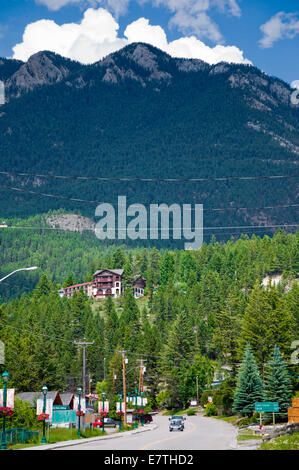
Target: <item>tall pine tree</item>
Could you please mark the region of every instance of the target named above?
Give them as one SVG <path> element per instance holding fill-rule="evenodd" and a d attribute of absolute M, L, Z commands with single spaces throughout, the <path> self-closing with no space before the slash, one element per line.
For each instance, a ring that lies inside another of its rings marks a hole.
<path fill-rule="evenodd" d="M 233 408 L 233 412 L 243 415 L 252 415 L 255 407 L 255 402 L 261 402 L 263 399 L 263 383 L 259 373 L 258 368 L 249 344 L 247 344 L 242 363 L 237 378 L 237 384 L 234 396 Z"/>
<path fill-rule="evenodd" d="M 279 408 L 280 412 L 286 412 L 288 407 L 291 406 L 292 390 L 292 385 L 291 378 L 288 372 L 287 364 L 283 359 L 278 346 L 275 346 L 272 354 L 270 359 L 267 363 L 265 371 L 265 397 L 268 401 L 275 402 L 279 402 Z"/>

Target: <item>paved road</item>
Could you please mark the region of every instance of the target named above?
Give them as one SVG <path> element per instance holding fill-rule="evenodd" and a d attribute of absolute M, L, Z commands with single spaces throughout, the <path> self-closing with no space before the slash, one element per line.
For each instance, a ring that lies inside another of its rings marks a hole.
<path fill-rule="evenodd" d="M 155 416 L 154 421 L 158 426 L 157 429 L 129 436 L 124 435 L 121 439 L 110 439 L 79 444 L 74 446 L 66 447 L 60 450 L 160 450 L 228 450 L 236 448 L 236 430 L 229 423 L 219 420 L 197 416 L 187 417 L 184 431 L 169 432 L 168 427 L 169 422 L 168 417 L 162 416 Z"/>

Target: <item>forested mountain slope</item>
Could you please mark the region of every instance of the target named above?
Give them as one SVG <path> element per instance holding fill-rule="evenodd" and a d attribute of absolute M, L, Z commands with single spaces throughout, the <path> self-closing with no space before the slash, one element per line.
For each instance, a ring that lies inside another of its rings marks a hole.
<path fill-rule="evenodd" d="M 153 46 L 137 43 L 129 46 L 90 66 L 84 66 L 49 52 L 41 52 L 30 58 L 26 64 L 16 61 L 3 60 L 0 64 L 0 78 L 5 80 L 8 102 L 0 108 L 0 171 L 95 177 L 171 177 L 176 178 L 273 175 L 296 175 L 299 151 L 298 110 L 290 101 L 291 88 L 279 79 L 271 78 L 252 66 L 228 64 L 209 65 L 199 60 L 174 59 Z M 279 180 L 180 182 L 158 182 L 78 181 L 1 175 L 0 186 L 96 201 L 117 202 L 117 195 L 127 195 L 128 202 L 151 203 L 203 203 L 205 208 L 241 207 L 247 210 L 205 211 L 204 226 L 257 225 L 270 225 L 295 222 L 297 214 L 295 208 L 260 209 L 266 206 L 287 205 L 296 203 L 297 191 L 296 179 Z M 54 209 L 63 208 L 90 216 L 94 215 L 95 205 L 22 193 L 0 188 L 0 214 L 4 217 L 18 216 L 22 217 Z"/>

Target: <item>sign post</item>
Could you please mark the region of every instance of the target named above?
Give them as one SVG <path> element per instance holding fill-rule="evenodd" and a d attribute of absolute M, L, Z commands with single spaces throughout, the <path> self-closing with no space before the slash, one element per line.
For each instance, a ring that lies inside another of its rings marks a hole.
<path fill-rule="evenodd" d="M 273 421 L 274 431 L 275 429 L 275 413 L 278 412 L 279 412 L 279 403 L 277 402 L 256 402 L 255 405 L 255 411 L 259 412 L 260 414 L 260 429 L 262 424 L 261 417 L 261 413 L 264 412 L 272 412 L 273 416 Z"/>

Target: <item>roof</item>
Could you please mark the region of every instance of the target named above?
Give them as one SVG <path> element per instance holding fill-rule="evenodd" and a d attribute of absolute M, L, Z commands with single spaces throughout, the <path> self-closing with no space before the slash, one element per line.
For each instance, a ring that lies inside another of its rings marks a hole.
<path fill-rule="evenodd" d="M 75 284 L 77 285 L 68 286 L 62 289 L 70 289 L 68 288 L 78 287 L 86 285 L 92 284 L 92 282 L 85 282 L 87 283 Z"/>
<path fill-rule="evenodd" d="M 133 284 L 134 284 L 138 281 L 144 281 L 142 282 L 146 283 L 146 279 L 144 278 L 140 275 L 134 277 Z"/>
<path fill-rule="evenodd" d="M 74 396 L 74 394 L 70 392 L 64 392 L 66 393 L 61 393 L 60 396 L 61 400 L 63 405 L 69 405 Z"/>
<path fill-rule="evenodd" d="M 33 406 L 34 406 L 37 399 L 42 398 L 43 398 L 43 393 L 39 391 L 35 392 L 23 392 L 16 394 L 16 397 L 22 400 L 23 401 L 27 401 Z M 52 399 L 54 403 L 55 401 L 62 404 L 61 402 L 61 398 L 59 393 L 55 391 L 48 391 L 47 394 L 47 399 Z"/>
<path fill-rule="evenodd" d="M 123 274 L 124 270 L 122 269 L 101 269 L 103 270 L 99 270 L 94 273 L 94 276 L 103 272 L 107 271 L 121 276 Z"/>

